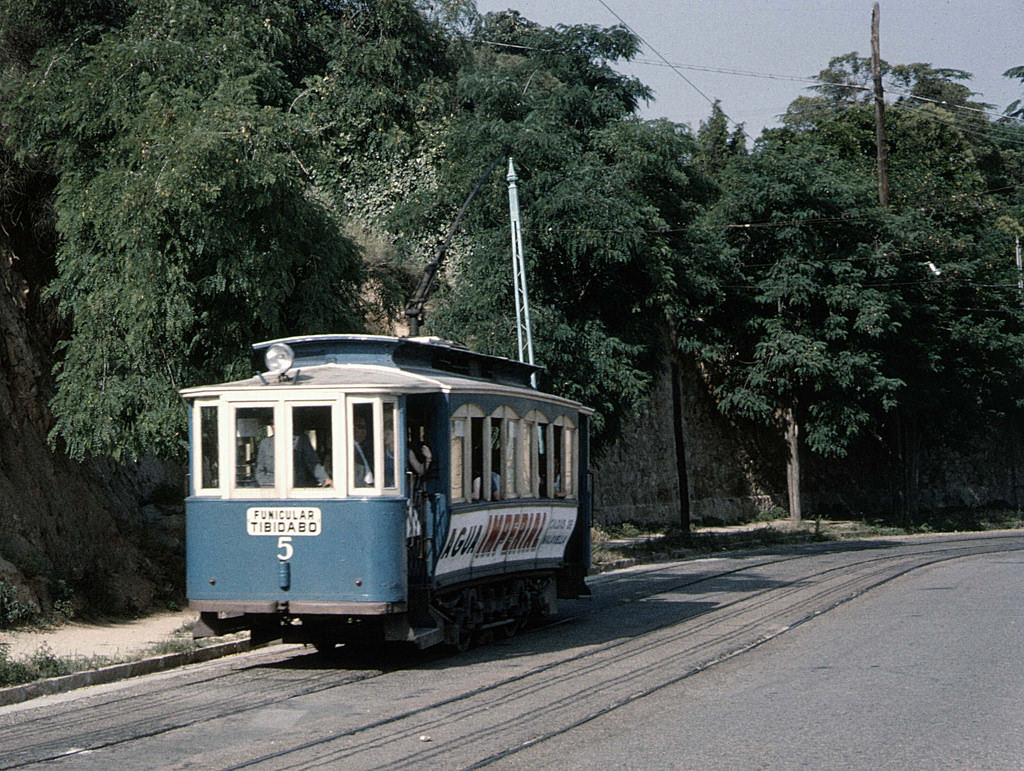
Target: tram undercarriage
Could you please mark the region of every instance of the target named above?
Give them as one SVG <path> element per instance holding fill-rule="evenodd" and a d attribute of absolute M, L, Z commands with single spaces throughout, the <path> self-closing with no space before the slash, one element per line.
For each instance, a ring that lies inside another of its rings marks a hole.
<path fill-rule="evenodd" d="M 547 573 L 495 577 L 436 591 L 429 595 L 425 591 L 407 608 L 404 603 L 372 604 L 360 609 L 357 603 L 279 603 L 272 607 L 257 608 L 252 605 L 229 604 L 213 610 L 214 603 L 196 603 L 202 612 L 192 631 L 195 638 L 224 635 L 249 629 L 253 646 L 276 641 L 311 644 L 321 651 L 332 650 L 337 644 L 360 645 L 388 642 L 406 642 L 423 649 L 443 642 L 462 652 L 495 636 L 512 637 L 530 620 L 547 617 L 556 611 L 557 597 L 555 574 Z"/>

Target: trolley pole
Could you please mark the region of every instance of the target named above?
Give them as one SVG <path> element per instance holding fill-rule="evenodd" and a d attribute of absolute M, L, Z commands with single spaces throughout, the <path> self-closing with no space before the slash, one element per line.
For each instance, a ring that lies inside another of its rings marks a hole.
<path fill-rule="evenodd" d="M 522 245 L 521 225 L 517 186 L 517 177 L 512 159 L 510 156 L 507 176 L 510 212 L 514 289 L 518 354 L 520 361 L 533 364 L 534 360 L 525 268 Z M 536 373 L 531 375 L 531 384 L 536 388 Z"/>
<path fill-rule="evenodd" d="M 1016 261 L 1018 276 L 1018 294 L 1020 303 L 1024 308 L 1024 260 L 1022 260 L 1022 253 L 1021 249 L 1020 236 L 1015 236 L 1015 243 Z"/>

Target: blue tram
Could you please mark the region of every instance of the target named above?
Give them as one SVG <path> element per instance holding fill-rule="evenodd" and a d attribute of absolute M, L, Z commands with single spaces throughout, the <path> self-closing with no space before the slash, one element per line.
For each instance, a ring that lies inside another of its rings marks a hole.
<path fill-rule="evenodd" d="M 585 595 L 590 552 L 588 408 L 530 387 L 534 366 L 480 354 L 438 338 L 318 335 L 258 343 L 254 348 L 265 353 L 267 371 L 246 380 L 183 390 L 190 412 L 191 468 L 187 515 L 187 591 L 190 607 L 200 612 L 196 637 L 249 629 L 255 643 L 278 639 L 330 649 L 339 643 L 406 641 L 423 648 L 444 642 L 461 649 L 491 632 L 514 633 L 529 617 L 553 612 L 557 599 Z"/>

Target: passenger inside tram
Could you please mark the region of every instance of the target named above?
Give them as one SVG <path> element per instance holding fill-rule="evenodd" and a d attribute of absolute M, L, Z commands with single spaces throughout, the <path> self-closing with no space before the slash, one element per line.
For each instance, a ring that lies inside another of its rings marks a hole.
<path fill-rule="evenodd" d="M 354 473 L 353 484 L 357 487 L 372 487 L 374 483 L 372 437 L 369 436 L 368 429 L 369 421 L 372 417 L 372 405 L 356 405 L 353 409 L 353 451 Z"/>

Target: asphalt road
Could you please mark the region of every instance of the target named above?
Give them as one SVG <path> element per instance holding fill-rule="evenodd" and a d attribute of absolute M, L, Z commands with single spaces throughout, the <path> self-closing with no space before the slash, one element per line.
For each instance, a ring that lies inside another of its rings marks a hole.
<path fill-rule="evenodd" d="M 1024 554 L 1016 552 L 970 556 L 914 571 L 738 657 L 675 684 L 498 764 L 497 768 L 563 768 L 732 769 L 1024 769 Z"/>
<path fill-rule="evenodd" d="M 473 768 L 1022 768 L 1024 745 L 1021 593 L 1024 534 L 1010 534 L 815 545 L 636 568 L 595 578 L 593 600 L 566 604 L 554 623 L 461 655 L 402 654 L 330 661 L 299 647 L 272 648 L 163 674 L 0 709 L 0 768 Z"/>

